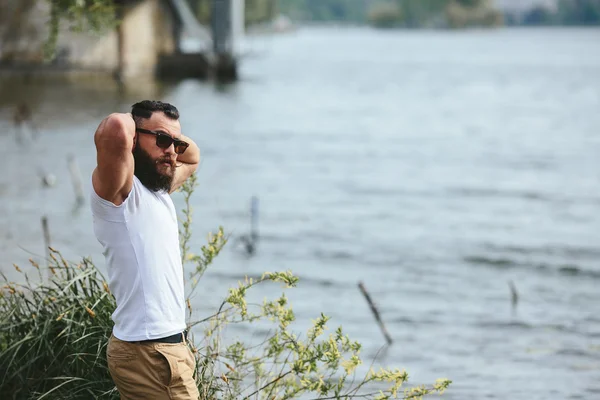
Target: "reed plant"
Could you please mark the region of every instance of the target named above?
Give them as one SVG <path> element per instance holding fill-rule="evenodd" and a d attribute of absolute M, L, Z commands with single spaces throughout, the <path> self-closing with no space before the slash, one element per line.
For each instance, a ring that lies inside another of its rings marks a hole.
<path fill-rule="evenodd" d="M 111 315 L 116 306 L 114 298 L 109 292 L 106 280 L 88 258 L 76 264 L 67 262 L 57 250 L 50 249 L 50 260 L 47 270 L 50 275 L 49 279 L 45 279 L 43 270 L 34 260 L 29 261 L 40 273 L 34 282 L 24 272 L 24 283 L 9 283 L 5 275 L 0 300 L 0 399 L 20 399 L 41 398 L 55 399 L 118 398 L 109 374 L 106 361 L 106 346 L 112 327 Z M 23 271 L 15 265 L 16 271 Z"/>

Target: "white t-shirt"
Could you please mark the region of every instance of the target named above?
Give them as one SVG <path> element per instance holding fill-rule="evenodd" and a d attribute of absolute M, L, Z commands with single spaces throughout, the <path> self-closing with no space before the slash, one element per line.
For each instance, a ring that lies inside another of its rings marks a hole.
<path fill-rule="evenodd" d="M 126 200 L 119 207 L 99 197 L 92 188 L 91 205 L 95 235 L 104 249 L 103 253 L 106 259 L 108 274 L 108 286 L 116 300 L 117 307 L 112 317 L 115 324 L 113 330 L 114 336 L 123 341 L 134 341 L 160 338 L 181 332 L 185 329 L 185 307 L 183 275 L 179 242 L 177 216 L 170 194 L 163 192 L 151 192 L 134 176 L 132 189 Z"/>

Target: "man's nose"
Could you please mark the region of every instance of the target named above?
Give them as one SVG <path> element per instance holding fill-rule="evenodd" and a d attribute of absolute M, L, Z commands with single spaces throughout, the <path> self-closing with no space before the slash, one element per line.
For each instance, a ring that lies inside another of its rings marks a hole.
<path fill-rule="evenodd" d="M 168 155 L 172 155 L 176 154 L 175 151 L 174 147 L 174 143 L 171 143 L 170 146 L 164 149 L 164 153 Z"/>

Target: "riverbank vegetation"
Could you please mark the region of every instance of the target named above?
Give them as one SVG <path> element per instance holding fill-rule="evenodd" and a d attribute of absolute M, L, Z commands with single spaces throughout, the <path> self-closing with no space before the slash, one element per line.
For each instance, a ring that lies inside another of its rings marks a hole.
<path fill-rule="evenodd" d="M 257 278 L 247 278 L 223 297 L 222 303 L 209 315 L 198 316 L 194 313 L 190 299 L 207 268 L 224 248 L 228 240 L 222 229 L 209 235 L 207 244 L 193 254 L 191 229 L 192 211 L 189 204 L 195 181 L 193 176 L 182 188 L 185 204 L 181 217 L 180 239 L 182 259 L 186 267 L 188 327 L 193 333 L 189 345 L 196 358 L 195 375 L 202 399 L 295 399 L 308 394 L 312 398 L 350 399 L 355 398 L 388 399 L 394 398 L 419 399 L 430 394 L 443 393 L 451 383 L 448 379 L 440 379 L 431 385 L 407 387 L 408 373 L 400 369 L 369 369 L 362 373 L 361 345 L 344 334 L 341 327 L 330 329 L 330 318 L 315 311 L 315 320 L 306 332 L 294 331 L 295 316 L 285 292 L 267 299 L 261 304 L 249 304 L 246 299 L 247 293 L 257 286 L 270 282 L 280 284 L 287 290 L 295 287 L 299 280 L 290 271 L 268 272 Z M 105 278 L 88 257 L 74 263 L 68 261 L 56 249 L 50 249 L 47 268 L 30 259 L 36 277 L 29 277 L 18 265 L 13 266 L 24 276 L 20 282 L 9 282 L 3 274 L 0 304 L 0 393 L 3 399 L 51 399 L 72 400 L 86 398 L 117 399 L 118 395 L 108 372 L 106 358 L 106 345 L 112 330 L 111 314 L 117 306 Z M 228 335 L 231 325 L 247 325 L 246 330 L 252 330 L 259 326 L 263 337 L 257 342 L 240 340 Z"/>

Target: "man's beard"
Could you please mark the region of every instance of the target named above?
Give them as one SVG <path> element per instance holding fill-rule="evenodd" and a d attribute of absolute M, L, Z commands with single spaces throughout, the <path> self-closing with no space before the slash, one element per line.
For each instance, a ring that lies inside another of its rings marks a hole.
<path fill-rule="evenodd" d="M 168 175 L 158 172 L 159 163 L 166 161 L 171 162 L 170 158 L 160 158 L 154 161 L 152 158 L 145 150 L 141 148 L 138 141 L 133 152 L 134 160 L 134 175 L 140 180 L 143 185 L 151 191 L 156 192 L 163 191 L 169 193 L 172 186 L 173 179 L 175 172 L 175 165 L 171 164 L 170 170 L 171 174 Z"/>

